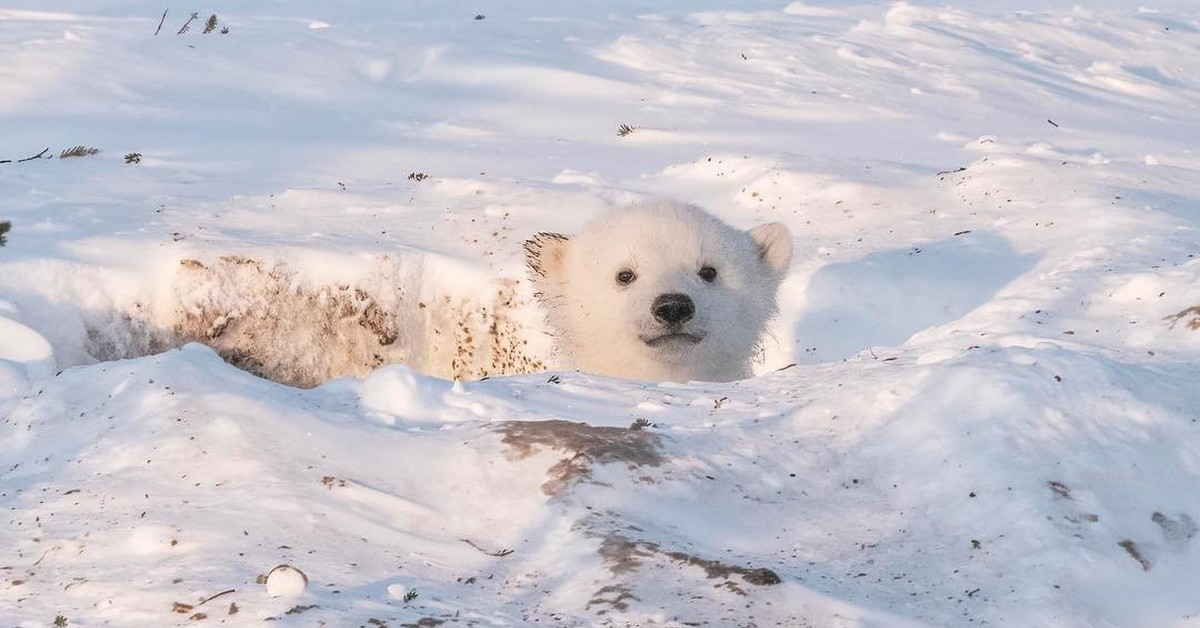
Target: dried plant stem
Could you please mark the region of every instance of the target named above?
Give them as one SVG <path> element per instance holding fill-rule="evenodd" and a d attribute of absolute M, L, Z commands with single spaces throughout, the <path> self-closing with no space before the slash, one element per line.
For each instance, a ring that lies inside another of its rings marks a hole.
<path fill-rule="evenodd" d="M 36 155 L 17 160 L 16 164 L 19 163 L 26 162 L 42 158 L 50 151 L 49 147 L 48 147 Z"/>
<path fill-rule="evenodd" d="M 163 13 L 158 26 L 154 34 L 156 36 L 158 36 L 165 21 L 169 9 L 165 9 Z"/>
<path fill-rule="evenodd" d="M 177 33 L 177 35 L 182 35 L 188 32 L 191 22 L 198 18 L 199 14 L 197 12 L 193 12 Z"/>
<path fill-rule="evenodd" d="M 235 589 L 228 589 L 215 594 L 208 597 L 199 602 L 198 605 L 203 605 L 212 600 L 225 595 L 230 594 L 235 592 Z"/>

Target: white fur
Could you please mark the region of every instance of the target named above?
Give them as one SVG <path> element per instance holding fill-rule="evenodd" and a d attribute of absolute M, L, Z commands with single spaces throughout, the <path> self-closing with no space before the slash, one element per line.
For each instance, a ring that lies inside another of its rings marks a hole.
<path fill-rule="evenodd" d="M 776 312 L 775 295 L 792 256 L 792 240 L 787 228 L 778 222 L 761 225 L 748 232 L 731 227 L 714 216 L 687 205 L 666 201 L 632 205 L 612 210 L 586 225 L 576 237 L 543 233 L 525 243 L 532 277 L 560 350 L 573 368 L 598 374 L 653 381 L 730 381 L 751 376 L 750 364 L 768 320 Z M 692 299 L 695 311 L 690 321 L 671 327 L 655 317 L 651 307 L 656 298 L 665 294 L 682 294 Z M 645 341 L 672 332 L 701 338 L 698 342 L 673 340 L 652 346 Z M 714 281 L 706 282 L 698 273 L 706 265 L 718 271 Z M 632 271 L 637 277 L 625 286 L 616 279 L 622 270 Z"/>

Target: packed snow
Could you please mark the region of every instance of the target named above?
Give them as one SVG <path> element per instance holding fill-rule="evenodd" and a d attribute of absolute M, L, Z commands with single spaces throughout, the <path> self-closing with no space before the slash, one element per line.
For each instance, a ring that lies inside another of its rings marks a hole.
<path fill-rule="evenodd" d="M 1190 1 L 857 2 L 852 0 L 452 3 L 225 2 L 192 8 L 128 0 L 9 0 L 0 11 L 0 226 L 0 368 L 0 626 L 278 625 L 283 626 L 1200 626 L 1200 76 L 1200 17 Z M 570 371 L 558 359 L 527 279 L 521 242 L 539 231 L 570 233 L 611 205 L 664 196 L 696 204 L 741 228 L 781 220 L 794 233 L 795 256 L 752 379 L 728 384 L 632 382 Z"/>

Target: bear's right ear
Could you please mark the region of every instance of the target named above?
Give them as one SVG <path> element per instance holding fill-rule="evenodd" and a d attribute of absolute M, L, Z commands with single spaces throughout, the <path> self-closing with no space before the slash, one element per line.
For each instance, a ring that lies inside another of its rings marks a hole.
<path fill-rule="evenodd" d="M 569 237 L 561 234 L 555 233 L 541 232 L 525 242 L 526 260 L 527 266 L 536 285 L 549 280 L 553 280 L 561 276 L 562 266 Z"/>

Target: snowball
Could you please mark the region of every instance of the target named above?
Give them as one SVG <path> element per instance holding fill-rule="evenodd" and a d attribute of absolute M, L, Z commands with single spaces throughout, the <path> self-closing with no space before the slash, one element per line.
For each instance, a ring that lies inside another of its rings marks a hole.
<path fill-rule="evenodd" d="M 386 589 L 389 597 L 398 600 L 404 600 L 409 590 L 402 584 L 390 584 Z"/>
<path fill-rule="evenodd" d="M 303 572 L 289 565 L 281 564 L 272 569 L 266 577 L 266 585 L 268 593 L 273 597 L 288 596 L 296 596 L 303 593 L 307 584 L 307 578 Z"/>

